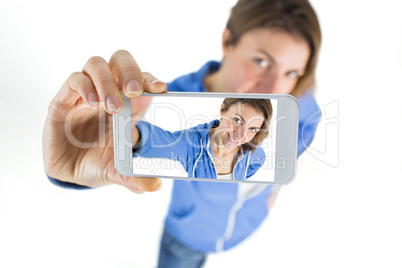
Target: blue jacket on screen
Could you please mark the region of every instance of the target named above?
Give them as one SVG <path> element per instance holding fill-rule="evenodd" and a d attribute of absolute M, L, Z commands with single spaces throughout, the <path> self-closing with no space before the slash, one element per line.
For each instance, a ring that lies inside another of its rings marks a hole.
<path fill-rule="evenodd" d="M 262 184 L 258 187 L 243 194 L 240 190 L 242 184 L 219 182 L 184 180 L 174 180 L 171 201 L 165 223 L 165 228 L 175 239 L 191 248 L 204 252 L 217 252 L 231 248 L 242 241 L 258 228 L 268 214 L 267 201 L 276 186 Z M 299 121 L 298 156 L 305 150 L 312 140 L 321 117 L 321 112 L 311 92 L 307 91 L 299 100 Z M 198 71 L 178 78 L 168 84 L 168 91 L 203 92 L 207 91 L 203 85 L 203 80 L 206 75 L 219 69 L 221 63 L 213 61 L 207 63 Z M 61 182 L 49 177 L 52 182 L 60 186 L 69 188 L 82 187 L 75 184 Z"/>
<path fill-rule="evenodd" d="M 173 133 L 151 124 L 145 121 L 141 121 L 136 124 L 141 134 L 141 145 L 133 156 L 147 158 L 164 158 L 179 161 L 187 173 L 189 177 L 197 178 L 216 179 L 218 175 L 213 161 L 214 157 L 213 151 L 210 145 L 209 132 L 211 128 L 219 126 L 220 120 L 214 120 L 209 123 L 204 123 L 192 128 L 173 132 Z M 256 149 L 252 154 L 250 150 L 243 152 L 242 147 L 239 151 L 236 163 L 233 170 L 234 180 L 245 180 L 252 176 L 263 165 L 265 158 L 265 151 L 258 145 Z"/>

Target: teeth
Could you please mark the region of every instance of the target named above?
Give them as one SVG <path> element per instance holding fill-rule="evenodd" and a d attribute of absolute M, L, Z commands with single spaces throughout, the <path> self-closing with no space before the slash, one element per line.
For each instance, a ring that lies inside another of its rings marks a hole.
<path fill-rule="evenodd" d="M 234 143 L 237 143 L 237 141 L 233 140 L 229 134 L 229 136 L 230 140 Z"/>

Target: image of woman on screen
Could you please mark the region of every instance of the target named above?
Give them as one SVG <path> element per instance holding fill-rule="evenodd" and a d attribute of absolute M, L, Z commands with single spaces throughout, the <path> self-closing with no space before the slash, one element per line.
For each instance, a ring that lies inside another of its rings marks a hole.
<path fill-rule="evenodd" d="M 264 164 L 265 154 L 260 144 L 268 135 L 269 123 L 272 116 L 272 108 L 270 100 L 262 99 L 225 98 L 221 106 L 220 113 L 221 119 L 198 125 L 192 128 L 173 132 L 168 131 L 144 121 L 139 121 L 133 129 L 133 157 L 154 158 L 164 158 L 179 161 L 189 176 L 187 177 L 230 180 L 247 180 Z"/>

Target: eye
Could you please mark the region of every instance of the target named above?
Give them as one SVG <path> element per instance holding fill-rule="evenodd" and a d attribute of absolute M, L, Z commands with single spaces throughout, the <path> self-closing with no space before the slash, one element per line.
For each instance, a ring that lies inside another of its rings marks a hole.
<path fill-rule="evenodd" d="M 259 58 L 255 58 L 254 61 L 256 64 L 262 68 L 267 68 L 269 63 L 268 62 L 266 59 Z"/>
<path fill-rule="evenodd" d="M 259 130 L 256 128 L 250 128 L 250 131 L 251 133 L 255 133 Z"/>
<path fill-rule="evenodd" d="M 237 124 L 241 124 L 241 120 L 239 118 L 235 117 L 234 120 L 235 123 Z"/>
<path fill-rule="evenodd" d="M 287 73 L 287 77 L 290 79 L 294 79 L 299 78 L 299 76 L 297 72 L 298 71 L 292 71 Z"/>

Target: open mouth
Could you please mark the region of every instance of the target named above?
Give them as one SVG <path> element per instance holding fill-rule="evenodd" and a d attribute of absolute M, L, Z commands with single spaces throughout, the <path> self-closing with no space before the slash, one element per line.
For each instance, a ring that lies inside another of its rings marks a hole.
<path fill-rule="evenodd" d="M 232 143 L 237 144 L 239 143 L 238 139 L 237 141 L 233 139 L 232 138 L 228 132 L 228 135 L 229 139 Z"/>

